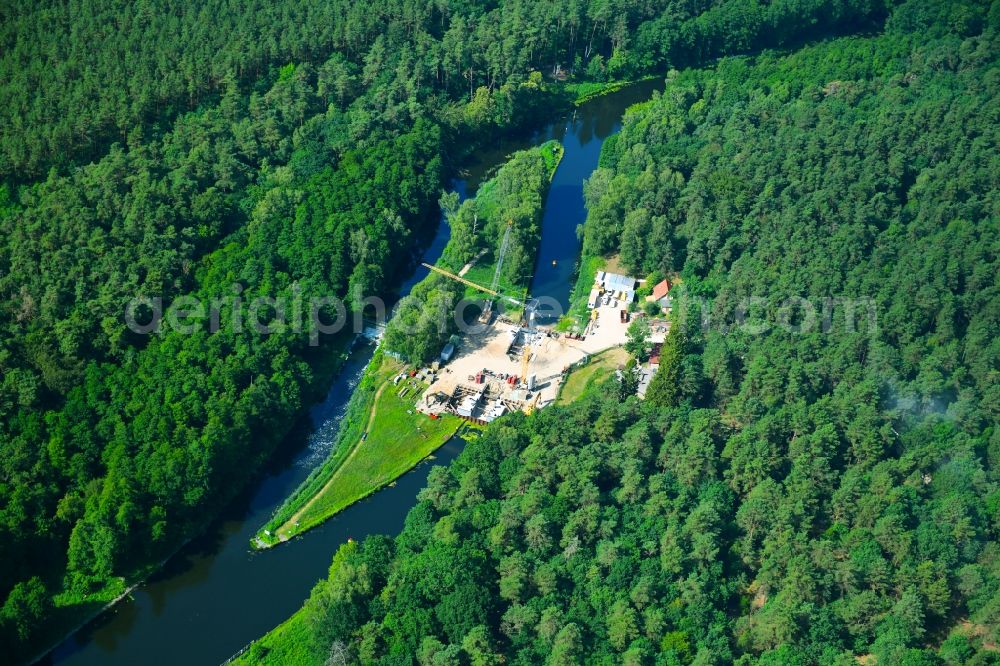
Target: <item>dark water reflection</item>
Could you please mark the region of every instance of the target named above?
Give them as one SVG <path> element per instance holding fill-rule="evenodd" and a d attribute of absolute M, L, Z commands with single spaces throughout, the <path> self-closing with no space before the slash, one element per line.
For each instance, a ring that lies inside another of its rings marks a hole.
<path fill-rule="evenodd" d="M 371 355 L 371 349 L 361 348 L 350 357 L 324 400 L 311 409 L 309 423 L 292 435 L 267 472 L 201 536 L 189 544 L 126 600 L 63 643 L 42 663 L 74 665 L 172 665 L 217 664 L 291 615 L 302 603 L 316 581 L 325 575 L 335 549 L 349 538 L 398 533 L 432 465 L 425 462 L 390 487 L 339 514 L 336 518 L 283 546 L 256 554 L 248 549 L 249 540 L 282 501 L 329 452 L 348 401 Z M 562 141 L 566 150 L 546 201 L 540 250 L 531 289 L 534 296 L 547 295 L 566 303 L 579 246 L 575 230 L 585 217 L 581 182 L 595 169 L 602 141 L 617 130 L 625 107 L 647 98 L 658 83 L 642 84 L 584 105 L 576 113 L 529 135 L 505 140 L 479 153 L 455 186 L 463 196 L 471 192 L 509 153 L 553 138 Z M 423 257 L 433 263 L 449 238 L 447 224 L 442 224 Z M 454 439 L 437 451 L 435 463 L 447 464 L 461 451 L 462 441 Z M 419 266 L 401 288 L 403 294 L 427 274 Z"/>

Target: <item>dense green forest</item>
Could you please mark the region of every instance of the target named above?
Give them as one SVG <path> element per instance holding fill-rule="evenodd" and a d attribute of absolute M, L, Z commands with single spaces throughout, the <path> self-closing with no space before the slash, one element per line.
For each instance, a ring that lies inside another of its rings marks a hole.
<path fill-rule="evenodd" d="M 509 242 L 498 284 L 501 294 L 524 296 L 533 267 L 541 232 L 540 226 L 544 199 L 562 151 L 560 143 L 550 141 L 537 148 L 515 152 L 477 192 L 475 197 L 459 202 L 458 192 L 448 192 L 440 202 L 450 229 L 450 238 L 437 265 L 456 274 L 472 261 L 474 270 L 465 275 L 466 279 L 488 287 L 495 271 L 498 253 L 510 224 Z M 454 310 L 461 299 L 480 300 L 487 296 L 439 274 L 432 272 L 414 287 L 410 294 L 400 299 L 396 313 L 385 328 L 385 346 L 408 362 L 418 364 L 429 362 L 437 356 L 445 343 L 458 329 Z M 497 310 L 505 304 L 498 299 Z"/>
<path fill-rule="evenodd" d="M 182 332 L 167 328 L 153 336 L 135 335 L 123 323 L 127 302 L 138 296 L 162 297 L 166 305 L 187 294 L 232 305 L 238 299 L 370 294 L 390 292 L 437 216 L 440 190 L 458 157 L 498 132 L 524 125 L 567 102 L 562 77 L 576 82 L 619 80 L 732 53 L 793 44 L 832 33 L 877 30 L 891 3 L 866 0 L 781 0 L 525 2 L 248 2 L 7 2 L 0 12 L 0 411 L 0 655 L 22 655 L 38 646 L 38 628 L 52 637 L 125 587 L 124 583 L 199 529 L 258 469 L 329 372 L 337 340 L 313 348 L 304 330 Z M 952 29 L 975 34 L 988 20 L 972 6 L 959 6 L 943 21 Z"/>
<path fill-rule="evenodd" d="M 211 103 L 235 87 L 264 94 L 267 72 L 288 62 L 312 63 L 324 102 L 341 102 L 377 81 L 388 85 L 350 115 L 352 123 L 366 136 L 367 125 L 411 112 L 413 102 L 435 97 L 434 105 L 455 97 L 480 97 L 479 114 L 498 90 L 503 104 L 511 105 L 508 83 L 532 70 L 585 72 L 591 78 L 624 77 L 672 62 L 690 62 L 732 51 L 755 48 L 762 40 L 772 45 L 841 28 L 857 29 L 857 22 L 882 15 L 881 2 L 798 0 L 769 3 L 752 0 L 585 0 L 433 1 L 393 0 L 371 3 L 346 0 L 257 0 L 253 2 L 153 0 L 77 0 L 73 2 L 44 1 L 7 3 L 0 10 L 0 176 L 23 180 L 44 175 L 50 166 L 102 158 L 112 141 L 134 148 L 167 130 L 175 116 Z"/>
<path fill-rule="evenodd" d="M 496 421 L 451 466 L 434 469 L 400 536 L 343 545 L 298 617 L 311 639 L 311 663 L 448 664 L 832 664 L 927 665 L 1000 663 L 1000 271 L 1000 102 L 1000 6 L 914 1 L 896 8 L 880 36 L 838 39 L 790 53 L 723 59 L 715 68 L 672 72 L 663 94 L 629 112 L 620 135 L 606 141 L 600 168 L 589 181 L 585 253 L 619 252 L 626 267 L 644 275 L 679 272 L 684 290 L 646 402 L 600 386 L 574 404 Z M 850 327 L 845 309 L 834 307 L 828 323 L 806 324 L 808 305 L 787 306 L 789 297 L 806 299 L 821 311 L 823 299 L 859 299 L 873 310 Z M 267 643 L 249 651 L 247 663 L 269 663 Z M 736 315 L 748 298 L 759 299 L 744 325 Z"/>

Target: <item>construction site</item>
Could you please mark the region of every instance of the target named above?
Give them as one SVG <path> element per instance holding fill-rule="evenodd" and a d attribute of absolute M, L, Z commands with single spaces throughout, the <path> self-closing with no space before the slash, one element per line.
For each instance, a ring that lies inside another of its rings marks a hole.
<path fill-rule="evenodd" d="M 571 369 L 586 362 L 591 356 L 625 342 L 632 315 L 629 311 L 637 283 L 635 279 L 622 275 L 599 273 L 588 305 L 590 316 L 579 333 L 558 333 L 550 326 L 536 326 L 532 301 L 522 302 L 499 293 L 496 288 L 508 242 L 506 235 L 497 260 L 494 280 L 490 287 L 479 285 L 436 266 L 426 265 L 429 269 L 483 293 L 488 297 L 484 305 L 477 332 L 464 335 L 456 345 L 451 343 L 445 347 L 433 373 L 428 373 L 431 384 L 417 404 L 417 409 L 430 415 L 453 414 L 471 422 L 486 424 L 511 411 L 531 411 L 553 403 L 566 376 Z M 521 314 L 517 321 L 498 315 L 495 303 L 502 300 L 514 306 Z M 661 340 L 663 333 L 653 335 Z"/>
<path fill-rule="evenodd" d="M 451 413 L 476 423 L 487 423 L 511 411 L 521 410 L 528 412 L 555 402 L 560 386 L 569 370 L 599 352 L 625 342 L 628 323 L 608 306 L 606 312 L 591 320 L 587 333 L 580 335 L 557 333 L 546 327 L 537 327 L 494 318 L 482 334 L 465 336 L 449 361 L 441 366 L 417 407 L 422 411 L 429 414 Z"/>

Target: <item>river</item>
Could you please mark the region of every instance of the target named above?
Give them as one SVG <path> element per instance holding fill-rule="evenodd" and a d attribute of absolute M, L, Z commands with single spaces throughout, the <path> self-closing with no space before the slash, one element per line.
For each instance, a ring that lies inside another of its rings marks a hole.
<path fill-rule="evenodd" d="M 424 462 L 391 486 L 342 512 L 334 519 L 279 547 L 259 552 L 249 550 L 250 538 L 280 504 L 328 454 L 348 401 L 372 354 L 367 346 L 352 353 L 323 402 L 311 408 L 312 433 L 290 437 L 268 471 L 199 537 L 186 546 L 131 596 L 72 636 L 41 661 L 45 664 L 112 666 L 199 664 L 216 665 L 290 616 L 301 606 L 315 582 L 326 575 L 334 551 L 349 538 L 398 533 L 432 465 Z M 602 142 L 618 129 L 625 107 L 648 98 L 659 82 L 645 82 L 586 103 L 569 115 L 531 134 L 506 139 L 476 154 L 454 186 L 463 198 L 471 193 L 509 153 L 555 138 L 566 148 L 546 199 L 539 253 L 531 288 L 532 296 L 550 296 L 566 307 L 580 244 L 574 230 L 586 218 L 581 184 L 597 165 Z M 422 258 L 431 264 L 438 258 L 448 238 L 448 224 L 442 223 Z M 447 464 L 459 454 L 463 443 L 455 438 L 436 452 L 434 464 Z M 419 265 L 400 290 L 403 295 L 427 273 Z"/>

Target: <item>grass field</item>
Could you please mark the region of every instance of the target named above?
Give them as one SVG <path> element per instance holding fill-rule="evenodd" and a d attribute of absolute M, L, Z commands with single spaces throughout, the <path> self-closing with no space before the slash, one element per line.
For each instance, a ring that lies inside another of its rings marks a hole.
<path fill-rule="evenodd" d="M 312 633 L 306 621 L 304 610 L 300 609 L 287 620 L 254 642 L 248 651 L 230 663 L 239 666 L 255 666 L 274 665 L 305 666 L 314 664 L 318 665 L 309 648 Z"/>
<path fill-rule="evenodd" d="M 576 282 L 570 295 L 570 305 L 567 314 L 560 323 L 560 330 L 569 330 L 574 327 L 581 328 L 585 325 L 590 314 L 587 306 L 590 292 L 594 285 L 596 274 L 601 270 L 605 269 L 606 259 L 599 256 L 581 256 Z"/>
<path fill-rule="evenodd" d="M 580 397 L 590 388 L 612 376 L 615 370 L 626 363 L 630 356 L 622 347 L 616 347 L 600 353 L 592 358 L 589 364 L 571 372 L 562 386 L 556 403 L 562 405 L 571 403 Z"/>
<path fill-rule="evenodd" d="M 300 506 L 275 532 L 279 541 L 292 537 L 316 526 L 352 504 L 391 482 L 410 469 L 443 444 L 455 433 L 462 422 L 455 417 L 446 415 L 436 420 L 416 411 L 415 403 L 427 385 L 409 377 L 395 386 L 391 380 L 403 367 L 396 361 L 384 357 L 376 372 L 378 386 L 369 417 L 346 457 L 314 495 L 303 501 Z"/>

